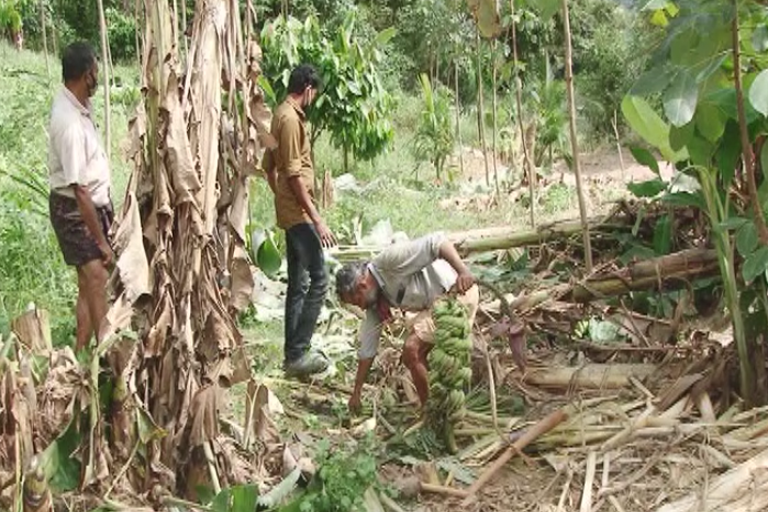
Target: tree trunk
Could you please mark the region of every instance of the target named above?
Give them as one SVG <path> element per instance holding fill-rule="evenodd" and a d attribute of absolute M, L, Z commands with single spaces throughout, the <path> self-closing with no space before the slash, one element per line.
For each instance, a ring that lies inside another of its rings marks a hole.
<path fill-rule="evenodd" d="M 478 86 L 478 124 L 479 134 L 481 141 L 484 162 L 485 178 L 486 186 L 490 186 L 490 171 L 488 159 L 485 131 L 483 95 L 482 65 L 481 42 L 479 28 L 476 27 L 476 39 Z"/>
<path fill-rule="evenodd" d="M 257 167 L 262 137 L 269 133 L 270 116 L 258 85 L 260 49 L 254 40 L 243 42 L 237 0 L 197 0 L 189 57 L 194 73 L 179 68 L 179 50 L 172 37 L 172 18 L 167 2 L 144 1 L 147 23 L 143 68 L 143 98 L 138 117 L 130 121 L 130 149 L 127 156 L 135 164 L 117 222 L 116 247 L 119 282 L 117 297 L 107 316 L 105 340 L 132 324 L 141 326 L 138 343 L 127 346 L 130 364 L 125 367 L 125 382 L 134 382 L 136 389 L 127 389 L 150 432 L 162 429 L 164 436 L 141 437 L 146 455 L 132 460 L 143 482 L 151 482 L 193 500 L 199 487 L 223 488 L 242 483 L 230 469 L 240 463 L 250 464 L 234 451 L 225 451 L 217 417 L 227 388 L 250 377 L 240 334 L 232 316 L 246 306 L 254 283 L 244 246 L 249 169 Z M 244 115 L 241 119 L 236 108 L 222 111 L 223 85 L 242 87 Z"/>
<path fill-rule="evenodd" d="M 576 123 L 576 114 L 572 67 L 572 55 L 571 36 L 568 6 L 568 0 L 562 0 L 562 10 L 565 44 L 565 71 L 569 112 L 569 121 L 571 140 L 573 168 L 576 180 L 577 191 L 580 214 L 582 222 L 586 270 L 591 273 L 592 265 L 591 243 L 589 231 L 588 214 L 586 206 L 581 175 L 579 152 Z"/>
<path fill-rule="evenodd" d="M 518 72 L 518 55 L 516 31 L 516 22 L 514 18 L 514 0 L 510 0 L 511 17 L 512 43 L 515 87 L 515 93 L 518 125 L 523 153 L 523 159 L 524 175 L 528 176 L 529 186 L 530 212 L 531 228 L 536 228 L 536 172 L 531 160 L 530 149 L 527 144 L 526 131 L 524 127 L 522 101 L 522 84 Z"/>
<path fill-rule="evenodd" d="M 48 79 L 50 79 L 50 68 L 48 50 L 47 39 L 46 26 L 45 5 L 43 1 L 41 0 L 39 4 L 40 8 L 40 20 L 42 36 L 43 48 Z"/>
<path fill-rule="evenodd" d="M 456 120 L 456 137 L 459 155 L 460 173 L 463 180 L 464 175 L 464 163 L 460 121 L 460 112 L 461 104 L 459 94 L 459 73 L 457 60 L 454 58 L 454 82 L 455 98 Z"/>
<path fill-rule="evenodd" d="M 496 38 L 493 43 L 492 59 L 492 85 L 493 89 L 492 100 L 492 131 L 492 151 L 494 179 L 495 189 L 497 198 L 500 194 L 498 175 L 497 152 L 497 134 L 498 130 L 497 121 L 497 73 L 498 69 L 496 52 L 497 44 Z"/>
<path fill-rule="evenodd" d="M 98 4 L 100 24 L 100 31 L 102 50 L 102 69 L 104 88 L 104 109 L 105 107 L 104 131 L 105 149 L 108 160 L 111 154 L 111 119 L 110 96 L 110 74 L 111 74 L 109 53 L 107 28 L 102 0 L 98 0 Z"/>

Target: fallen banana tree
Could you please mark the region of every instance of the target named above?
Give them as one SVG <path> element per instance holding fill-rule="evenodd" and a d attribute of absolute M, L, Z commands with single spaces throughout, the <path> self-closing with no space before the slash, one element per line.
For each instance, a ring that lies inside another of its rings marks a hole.
<path fill-rule="evenodd" d="M 522 314 L 549 300 L 582 303 L 619 296 L 633 291 L 658 290 L 666 291 L 687 288 L 693 280 L 709 277 L 715 278 L 718 274 L 716 251 L 708 249 L 692 249 L 652 259 L 633 262 L 622 268 L 614 268 L 597 271 L 583 279 L 570 283 L 564 283 L 516 296 L 509 294 L 504 296 L 511 310 Z M 490 311 L 500 311 L 501 304 L 498 299 L 483 306 Z"/>

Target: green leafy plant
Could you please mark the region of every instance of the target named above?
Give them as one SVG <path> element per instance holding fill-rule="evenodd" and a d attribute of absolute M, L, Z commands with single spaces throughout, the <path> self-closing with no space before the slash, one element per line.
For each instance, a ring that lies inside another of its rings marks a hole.
<path fill-rule="evenodd" d="M 323 35 L 317 19 L 311 15 L 303 22 L 291 17 L 279 17 L 265 26 L 262 32 L 262 41 L 264 53 L 263 70 L 272 91 L 272 99 L 279 101 L 285 96 L 291 70 L 302 62 L 314 65 L 320 73 L 323 81 L 323 90 L 307 113 L 312 129 L 311 137 L 313 144 L 323 130 L 329 130 L 332 144 L 344 152 L 344 169 L 348 169 L 348 153 L 362 160 L 370 160 L 382 153 L 392 141 L 393 133 L 388 117 L 393 100 L 382 86 L 377 68 L 384 56 L 380 49 L 395 33 L 393 29 L 382 30 L 370 44 L 363 44 L 357 37 L 356 17 L 352 10 L 338 32 L 330 40 Z"/>
<path fill-rule="evenodd" d="M 741 392 L 748 404 L 766 402 L 768 390 L 758 387 L 765 370 L 759 362 L 755 322 L 764 323 L 768 317 L 765 298 L 768 275 L 768 231 L 765 227 L 764 207 L 768 198 L 768 180 L 757 184 L 758 172 L 763 175 L 768 167 L 763 138 L 768 129 L 768 89 L 763 82 L 768 78 L 768 64 L 761 49 L 768 45 L 767 16 L 765 9 L 750 1 L 723 7 L 722 3 L 703 0 L 650 2 L 646 8 L 651 22 L 665 28 L 666 36 L 649 70 L 640 78 L 622 104 L 622 110 L 630 126 L 679 170 L 697 179 L 698 190 L 670 193 L 659 177 L 635 186 L 633 193 L 647 197 L 661 194 L 661 201 L 700 208 L 708 215 L 724 288 L 726 305 L 730 313 L 741 366 Z M 665 122 L 644 98 L 661 94 Z M 637 160 L 658 172 L 658 166 L 646 151 L 633 151 Z M 760 161 L 755 161 L 754 154 L 760 154 Z"/>
<path fill-rule="evenodd" d="M 453 150 L 454 142 L 454 130 L 451 117 L 451 93 L 445 88 L 440 86 L 433 88 L 427 75 L 423 73 L 420 77 L 423 99 L 423 105 L 413 144 L 414 155 L 420 160 L 429 160 L 435 168 L 437 180 L 440 180 L 446 159 Z"/>
<path fill-rule="evenodd" d="M 363 509 L 364 495 L 368 488 L 378 488 L 375 438 L 371 434 L 355 446 L 345 449 L 333 448 L 325 441 L 320 444 L 316 459 L 318 470 L 305 493 L 280 511 L 287 512 L 345 512 Z"/>

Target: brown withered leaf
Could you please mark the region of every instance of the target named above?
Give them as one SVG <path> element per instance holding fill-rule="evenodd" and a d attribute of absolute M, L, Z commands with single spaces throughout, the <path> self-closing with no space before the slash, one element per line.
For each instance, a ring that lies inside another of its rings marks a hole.
<path fill-rule="evenodd" d="M 140 296 L 150 293 L 149 272 L 149 265 L 144 248 L 142 228 L 137 199 L 132 193 L 128 193 L 123 208 L 124 213 L 122 219 L 120 219 L 114 239 L 114 250 L 119 255 L 116 265 L 125 291 L 127 303 L 133 304 Z"/>
<path fill-rule="evenodd" d="M 190 425 L 189 444 L 190 448 L 195 448 L 218 437 L 219 433 L 219 427 L 218 418 L 220 403 L 221 388 L 215 382 L 199 389 L 192 400 L 190 414 Z"/>

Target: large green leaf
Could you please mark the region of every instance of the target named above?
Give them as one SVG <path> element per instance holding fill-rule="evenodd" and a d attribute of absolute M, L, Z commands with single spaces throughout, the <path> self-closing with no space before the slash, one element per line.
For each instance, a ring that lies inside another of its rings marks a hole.
<path fill-rule="evenodd" d="M 667 117 L 673 126 L 680 127 L 690 122 L 693 118 L 696 108 L 698 96 L 698 86 L 693 76 L 686 72 L 681 72 L 676 77 L 669 88 L 665 91 L 663 99 L 664 110 Z"/>
<path fill-rule="evenodd" d="M 80 417 L 76 415 L 70 422 L 63 434 L 51 443 L 43 452 L 40 457 L 41 465 L 52 490 L 58 493 L 68 492 L 77 488 L 79 484 L 81 465 L 77 457 L 73 456 L 74 452 L 79 448 L 81 439 L 77 427 Z"/>
<path fill-rule="evenodd" d="M 711 142 L 717 142 L 722 135 L 725 129 L 726 116 L 718 107 L 710 103 L 703 102 L 698 105 L 695 117 L 695 124 L 697 129 L 705 138 Z"/>
<path fill-rule="evenodd" d="M 546 21 L 559 11 L 562 5 L 561 0 L 528 0 L 529 5 L 537 11 L 542 21 Z"/>
<path fill-rule="evenodd" d="M 280 268 L 282 262 L 282 258 L 274 240 L 274 235 L 271 230 L 254 232 L 252 242 L 253 251 L 255 252 L 255 261 L 257 266 L 268 276 L 274 276 Z"/>
<path fill-rule="evenodd" d="M 664 255 L 669 254 L 672 244 L 672 223 L 668 214 L 661 217 L 656 224 L 654 231 L 653 243 L 654 249 L 657 255 Z"/>
<path fill-rule="evenodd" d="M 675 69 L 665 64 L 662 64 L 651 69 L 642 74 L 633 85 L 630 90 L 630 94 L 637 96 L 646 96 L 661 92 L 667 88 L 677 73 Z"/>
<path fill-rule="evenodd" d="M 725 230 L 737 230 L 742 227 L 747 223 L 751 221 L 748 219 L 741 217 L 731 217 L 718 224 L 720 229 Z"/>
<path fill-rule="evenodd" d="M 764 23 L 756 27 L 752 34 L 751 41 L 753 47 L 756 52 L 761 53 L 768 51 L 768 28 Z"/>
<path fill-rule="evenodd" d="M 768 70 L 764 70 L 756 77 L 749 90 L 749 100 L 753 107 L 764 116 L 768 116 Z"/>
<path fill-rule="evenodd" d="M 390 27 L 380 31 L 377 35 L 374 41 L 377 46 L 383 46 L 387 44 L 397 33 L 397 29 L 394 27 Z"/>
<path fill-rule="evenodd" d="M 690 122 L 682 126 L 671 126 L 669 140 L 671 148 L 675 151 L 679 151 L 685 148 L 694 136 L 695 124 L 696 123 Z"/>
<path fill-rule="evenodd" d="M 636 146 L 630 146 L 630 151 L 633 156 L 638 163 L 645 166 L 649 168 L 658 176 L 660 175 L 660 170 L 656 159 L 651 152 L 644 148 Z"/>
<path fill-rule="evenodd" d="M 721 141 L 715 153 L 715 160 L 726 190 L 729 187 L 734 175 L 738 160 L 741 154 L 739 131 L 736 122 L 731 120 L 727 124 Z"/>
<path fill-rule="evenodd" d="M 627 189 L 637 197 L 649 198 L 654 197 L 665 190 L 666 190 L 666 184 L 660 179 L 656 178 L 654 179 L 637 183 L 627 183 Z"/>
<path fill-rule="evenodd" d="M 745 223 L 738 229 L 735 241 L 738 252 L 744 257 L 746 257 L 754 252 L 758 244 L 758 236 L 756 227 L 753 222 L 750 221 Z"/>
<path fill-rule="evenodd" d="M 664 158 L 671 162 L 677 162 L 687 157 L 687 154 L 677 153 L 672 150 L 669 144 L 669 134 L 670 128 L 645 100 L 636 96 L 627 95 L 623 98 L 621 106 L 622 112 L 630 127 L 647 142 L 659 150 Z"/>
<path fill-rule="evenodd" d="M 671 206 L 675 206 L 684 208 L 687 207 L 695 207 L 703 210 L 707 207 L 704 199 L 700 191 L 696 193 L 686 192 L 677 192 L 665 194 L 661 199 L 662 202 Z"/>
<path fill-rule="evenodd" d="M 762 246 L 747 257 L 742 266 L 742 274 L 745 282 L 750 283 L 757 277 L 765 273 L 768 268 L 768 247 Z"/>

